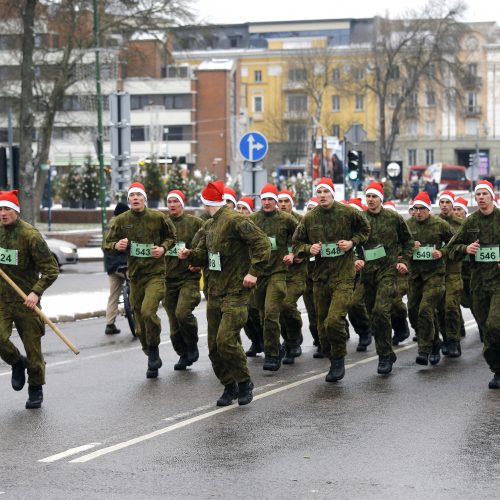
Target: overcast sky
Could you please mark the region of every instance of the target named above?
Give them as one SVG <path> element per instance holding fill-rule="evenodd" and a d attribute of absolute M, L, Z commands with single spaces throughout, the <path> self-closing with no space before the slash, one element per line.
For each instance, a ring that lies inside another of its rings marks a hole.
<path fill-rule="evenodd" d="M 427 3 L 416 0 L 359 0 L 355 1 L 327 0 L 192 0 L 194 6 L 198 11 L 200 20 L 212 23 L 224 23 L 222 24 L 262 21 L 353 18 L 368 18 L 377 15 L 385 16 L 388 12 L 390 17 L 396 17 L 409 8 L 418 9 Z M 469 7 L 465 16 L 466 21 L 495 21 L 500 25 L 500 2 L 496 0 L 465 0 Z"/>

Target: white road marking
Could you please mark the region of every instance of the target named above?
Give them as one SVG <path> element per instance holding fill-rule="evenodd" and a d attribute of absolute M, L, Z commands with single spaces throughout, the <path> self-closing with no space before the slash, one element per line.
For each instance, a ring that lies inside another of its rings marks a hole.
<path fill-rule="evenodd" d="M 186 427 L 195 423 L 229 411 L 239 408 L 238 404 L 225 407 L 216 409 L 200 415 L 195 416 L 149 433 L 117 444 L 100 449 L 70 461 L 70 463 L 85 463 L 100 457 L 120 450 L 171 432 Z M 325 371 L 314 375 L 280 387 L 271 390 L 261 394 L 256 395 L 253 399 L 255 401 L 298 387 L 305 384 L 325 377 Z M 375 355 L 350 364 L 347 364 L 345 368 L 350 369 L 358 365 L 365 364 L 374 360 L 378 360 L 378 356 Z M 416 342 L 394 350 L 400 352 L 416 347 Z"/>
<path fill-rule="evenodd" d="M 51 463 L 69 456 L 75 455 L 81 452 L 83 452 L 93 448 L 102 443 L 88 443 L 90 444 L 83 445 L 78 447 L 72 448 L 60 453 L 38 460 L 38 462 Z"/>

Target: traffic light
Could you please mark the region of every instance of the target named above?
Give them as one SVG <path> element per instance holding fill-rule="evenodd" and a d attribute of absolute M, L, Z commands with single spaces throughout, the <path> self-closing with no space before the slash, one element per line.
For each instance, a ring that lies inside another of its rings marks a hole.
<path fill-rule="evenodd" d="M 364 177 L 362 155 L 361 151 L 353 150 L 348 150 L 348 175 L 349 179 L 354 180 L 363 180 Z"/>

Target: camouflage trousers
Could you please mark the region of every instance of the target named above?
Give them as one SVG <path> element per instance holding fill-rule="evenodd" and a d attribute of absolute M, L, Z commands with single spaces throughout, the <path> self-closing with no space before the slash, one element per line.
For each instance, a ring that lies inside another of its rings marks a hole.
<path fill-rule="evenodd" d="M 486 361 L 492 372 L 496 373 L 500 373 L 500 283 L 494 284 L 482 284 L 478 287 L 474 287 L 472 295 L 473 301 L 473 310 L 475 311 L 478 324 L 483 333 L 484 339 L 483 354 Z"/>
<path fill-rule="evenodd" d="M 314 301 L 316 306 L 317 314 L 319 338 L 323 353 L 331 359 L 345 357 L 347 353 L 346 348 L 347 334 L 346 336 L 345 322 L 348 309 L 352 299 L 354 283 L 354 279 L 336 279 L 327 282 L 319 281 L 314 283 Z"/>
<path fill-rule="evenodd" d="M 408 305 L 408 311 L 410 322 L 417 335 L 418 347 L 418 352 L 431 353 L 433 346 L 439 345 L 439 335 L 436 326 L 436 306 L 442 299 L 444 291 L 444 274 L 438 274 L 425 279 L 419 276 L 409 281 Z"/>
<path fill-rule="evenodd" d="M 209 295 L 207 305 L 208 341 L 209 356 L 215 375 L 223 385 L 245 382 L 250 379 L 250 373 L 247 364 L 247 359 L 240 340 L 240 331 L 243 327 L 247 319 L 249 292 L 242 292 L 220 296 Z"/>
<path fill-rule="evenodd" d="M 359 335 L 363 334 L 370 330 L 370 319 L 365 302 L 364 289 L 361 284 L 359 276 L 356 277 L 355 283 L 351 301 L 348 310 L 348 318 L 358 336 Z M 347 328 L 348 330 L 348 323 Z"/>
<path fill-rule="evenodd" d="M 297 304 L 299 298 L 303 295 L 305 288 L 305 281 L 303 275 L 299 275 L 294 279 L 286 279 L 286 295 L 282 305 L 282 308 L 280 316 L 281 334 L 286 343 L 291 346 L 298 346 L 302 344 L 302 328 L 303 324 L 301 314 L 298 309 Z"/>
<path fill-rule="evenodd" d="M 255 289 L 250 292 L 250 296 L 248 308 L 248 317 L 246 322 L 244 328 L 245 333 L 251 342 L 257 344 L 263 345 L 264 342 L 263 337 L 263 330 L 259 310 L 257 309 L 255 295 Z"/>
<path fill-rule="evenodd" d="M 375 272 L 363 272 L 361 288 L 364 288 L 364 297 L 367 310 L 371 320 L 371 328 L 375 339 L 376 351 L 379 357 L 388 357 L 393 353 L 392 342 L 392 336 L 391 313 L 393 307 L 396 290 L 396 272 L 394 268 L 390 268 Z"/>
<path fill-rule="evenodd" d="M 168 315 L 170 330 L 170 336 L 173 348 L 179 356 L 186 355 L 188 351 L 193 351 L 197 348 L 198 338 L 198 327 L 197 320 L 192 311 L 199 305 L 201 299 L 200 288 L 200 283 L 198 279 L 190 279 L 182 282 L 176 281 L 166 281 L 166 287 L 165 296 L 163 300 L 163 305 Z"/>
<path fill-rule="evenodd" d="M 314 296 L 313 289 L 314 283 L 311 279 L 307 278 L 304 292 L 303 297 L 308 317 L 309 325 L 309 329 L 314 341 L 315 346 L 321 345 L 319 343 L 319 337 L 317 323 L 317 314 L 314 300 Z"/>
<path fill-rule="evenodd" d="M 152 276 L 143 279 L 137 279 L 131 280 L 130 295 L 130 301 L 136 322 L 136 333 L 141 343 L 143 352 L 147 355 L 150 347 L 155 347 L 160 344 L 161 326 L 161 321 L 157 314 L 158 308 L 165 295 L 165 281 L 162 275 Z"/>
<path fill-rule="evenodd" d="M 280 338 L 281 332 L 280 319 L 280 315 L 286 295 L 286 273 L 276 273 L 268 276 L 259 277 L 254 293 L 255 302 L 261 318 L 261 322 L 263 326 L 264 351 L 267 356 L 278 357 L 280 350 Z"/>
<path fill-rule="evenodd" d="M 12 365 L 19 361 L 21 354 L 18 349 L 11 341 L 12 325 L 15 325 L 24 347 L 26 353 L 27 361 L 28 385 L 45 385 L 45 363 L 41 347 L 41 339 L 45 332 L 45 327 L 43 322 L 35 312 L 29 309 L 19 302 L 12 303 L 0 303 L 0 356 L 5 363 Z"/>
<path fill-rule="evenodd" d="M 444 342 L 460 342 L 460 335 L 462 320 L 460 305 L 463 287 L 462 277 L 460 273 L 454 273 L 445 276 L 445 285 L 444 300 L 439 302 L 437 308 L 439 329 Z"/>
<path fill-rule="evenodd" d="M 401 275 L 398 271 L 396 281 L 395 293 L 391 313 L 391 319 L 394 323 L 394 321 L 402 320 L 406 320 L 408 314 L 407 307 L 402 298 L 408 293 L 408 274 Z"/>

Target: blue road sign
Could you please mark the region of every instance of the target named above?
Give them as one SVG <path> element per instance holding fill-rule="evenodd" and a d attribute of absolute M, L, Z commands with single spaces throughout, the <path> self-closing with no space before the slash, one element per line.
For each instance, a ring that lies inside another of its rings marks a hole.
<path fill-rule="evenodd" d="M 251 162 L 255 162 L 259 161 L 263 159 L 267 153 L 268 149 L 268 145 L 267 140 L 263 134 L 256 132 L 247 132 L 241 139 L 239 144 L 239 148 L 240 152 L 244 159 Z"/>

